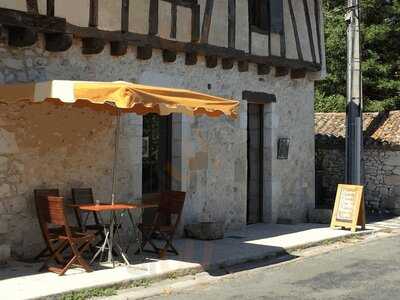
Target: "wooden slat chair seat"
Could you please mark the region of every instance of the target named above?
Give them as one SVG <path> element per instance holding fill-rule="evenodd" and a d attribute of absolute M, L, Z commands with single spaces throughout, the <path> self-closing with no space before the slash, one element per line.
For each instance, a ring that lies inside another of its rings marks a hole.
<path fill-rule="evenodd" d="M 173 239 L 178 225 L 180 221 L 184 204 L 186 193 L 177 191 L 170 191 L 166 192 L 160 193 L 160 199 L 157 211 L 154 217 L 152 224 L 139 224 L 139 228 L 142 233 L 142 241 L 141 250 L 148 244 L 155 250 L 150 252 L 156 252 L 161 258 L 165 257 L 166 252 L 171 252 L 179 256 L 179 254 L 173 243 Z M 158 247 L 153 238 L 155 234 L 160 239 L 164 241 L 164 245 L 162 247 Z M 170 224 L 165 225 L 165 220 L 172 220 L 172 216 L 176 219 Z M 143 251 L 149 251 L 148 249 Z"/>
<path fill-rule="evenodd" d="M 62 197 L 49 196 L 47 199 L 39 199 L 36 204 L 41 216 L 40 220 L 42 222 L 41 226 L 44 231 L 44 235 L 46 240 L 53 238 L 57 239 L 59 242 L 58 246 L 50 256 L 44 263 L 40 270 L 47 269 L 52 272 L 58 273 L 60 276 L 65 274 L 66 271 L 73 266 L 77 265 L 83 268 L 88 272 L 92 271 L 92 270 L 82 255 L 89 247 L 95 238 L 94 234 L 88 233 L 81 233 L 72 231 L 65 213 L 64 198 Z M 66 247 L 72 251 L 72 256 L 67 259 L 61 266 L 53 267 L 48 267 L 48 262 L 54 259 L 58 265 L 59 261 L 56 259 Z M 63 229 L 63 233 L 57 234 L 51 233 L 49 229 L 49 225 L 54 225 Z"/>

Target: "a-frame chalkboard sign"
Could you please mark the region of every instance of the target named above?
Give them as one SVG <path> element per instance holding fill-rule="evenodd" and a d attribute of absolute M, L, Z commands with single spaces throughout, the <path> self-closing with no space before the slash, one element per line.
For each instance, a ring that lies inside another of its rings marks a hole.
<path fill-rule="evenodd" d="M 359 226 L 361 229 L 365 229 L 365 208 L 364 201 L 363 186 L 355 185 L 351 185 L 339 184 L 337 190 L 335 202 L 331 223 L 331 228 L 340 228 L 351 229 L 354 233 Z"/>

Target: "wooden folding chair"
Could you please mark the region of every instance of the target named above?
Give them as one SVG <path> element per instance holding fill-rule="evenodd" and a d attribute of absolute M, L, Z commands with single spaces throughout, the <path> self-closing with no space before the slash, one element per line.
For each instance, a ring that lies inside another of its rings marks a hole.
<path fill-rule="evenodd" d="M 38 219 L 42 222 L 41 226 L 43 229 L 45 238 L 48 242 L 51 239 L 56 239 L 60 242 L 57 247 L 48 259 L 44 263 L 40 270 L 47 269 L 60 275 L 64 275 L 66 271 L 74 265 L 77 265 L 84 268 L 86 272 L 91 272 L 92 270 L 82 255 L 88 248 L 95 237 L 93 234 L 87 233 L 73 232 L 70 227 L 65 213 L 64 198 L 60 197 L 49 196 L 46 200 L 42 199 L 37 202 L 37 206 L 40 211 L 41 217 Z M 61 267 L 48 267 L 48 261 L 55 259 L 58 264 L 56 257 L 66 248 L 70 248 L 72 255 Z M 56 235 L 52 235 L 49 230 L 49 226 L 51 226 L 54 225 L 62 228 L 63 232 Z"/>
<path fill-rule="evenodd" d="M 155 253 L 159 254 L 161 258 L 165 257 L 166 251 L 180 255 L 173 244 L 173 240 L 176 229 L 180 221 L 184 204 L 186 193 L 177 191 L 161 192 L 161 199 L 156 213 L 153 220 L 152 224 L 139 224 L 139 228 L 142 233 L 142 241 L 141 250 L 149 243 L 153 249 Z M 164 245 L 160 248 L 155 244 L 153 237 L 155 234 L 160 239 L 164 241 Z M 172 220 L 174 216 L 175 220 L 169 224 L 165 225 L 165 220 Z"/>
<path fill-rule="evenodd" d="M 53 254 L 57 245 L 57 239 L 52 238 L 61 232 L 59 227 L 49 228 L 49 237 L 47 240 L 44 235 L 44 231 L 42 227 L 43 222 L 44 221 L 40 220 L 41 216 L 40 211 L 38 205 L 37 205 L 39 201 L 46 201 L 48 196 L 59 196 L 59 189 L 34 189 L 34 198 L 38 220 L 41 227 L 41 230 L 46 246 L 39 254 L 35 256 L 35 261 L 42 257 L 47 257 Z M 56 258 L 60 264 L 61 262 L 60 257 L 57 256 Z"/>
<path fill-rule="evenodd" d="M 82 213 L 79 209 L 75 207 L 74 210 L 76 219 L 79 227 L 81 231 L 91 230 L 95 231 L 95 236 L 99 235 L 104 239 L 104 226 L 99 220 L 99 215 L 95 212 L 92 213 L 94 223 L 87 224 L 87 219 L 91 213 Z M 72 191 L 72 201 L 74 205 L 87 204 L 94 204 L 93 192 L 91 188 L 72 188 L 71 193 Z"/>

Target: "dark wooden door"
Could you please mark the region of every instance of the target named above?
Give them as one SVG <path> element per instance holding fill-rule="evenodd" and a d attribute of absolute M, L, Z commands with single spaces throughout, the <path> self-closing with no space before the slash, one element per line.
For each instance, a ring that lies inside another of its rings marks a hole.
<path fill-rule="evenodd" d="M 155 200 L 153 194 L 165 191 L 171 190 L 171 171 L 172 149 L 172 116 L 160 116 L 156 114 L 150 114 L 143 117 L 143 145 L 142 168 L 142 188 L 143 198 L 144 202 L 148 198 Z M 143 213 L 143 222 L 147 224 L 151 224 L 154 218 L 156 209 L 146 209 Z M 171 224 L 169 219 L 159 220 L 167 224 Z"/>
<path fill-rule="evenodd" d="M 170 173 L 171 167 L 171 150 L 172 120 L 171 116 L 161 116 L 154 114 L 150 114 L 143 117 L 143 156 L 142 163 L 143 168 L 142 181 L 142 188 L 143 194 L 162 192 L 171 188 L 171 177 Z"/>
<path fill-rule="evenodd" d="M 263 131 L 263 114 L 264 110 L 262 104 L 248 103 L 248 174 L 247 207 L 247 223 L 252 224 L 262 222 L 263 200 Z"/>

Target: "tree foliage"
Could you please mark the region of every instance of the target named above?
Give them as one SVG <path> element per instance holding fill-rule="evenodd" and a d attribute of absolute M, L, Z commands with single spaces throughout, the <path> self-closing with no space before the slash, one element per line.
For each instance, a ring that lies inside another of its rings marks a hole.
<path fill-rule="evenodd" d="M 400 0 L 361 0 L 361 32 L 362 54 L 363 89 L 365 110 L 372 111 L 394 109 L 400 109 Z M 335 111 L 345 111 L 346 83 L 346 23 L 344 17 L 346 13 L 346 6 L 347 0 L 324 0 L 326 52 L 328 77 L 317 84 L 315 109 L 322 112 Z"/>

